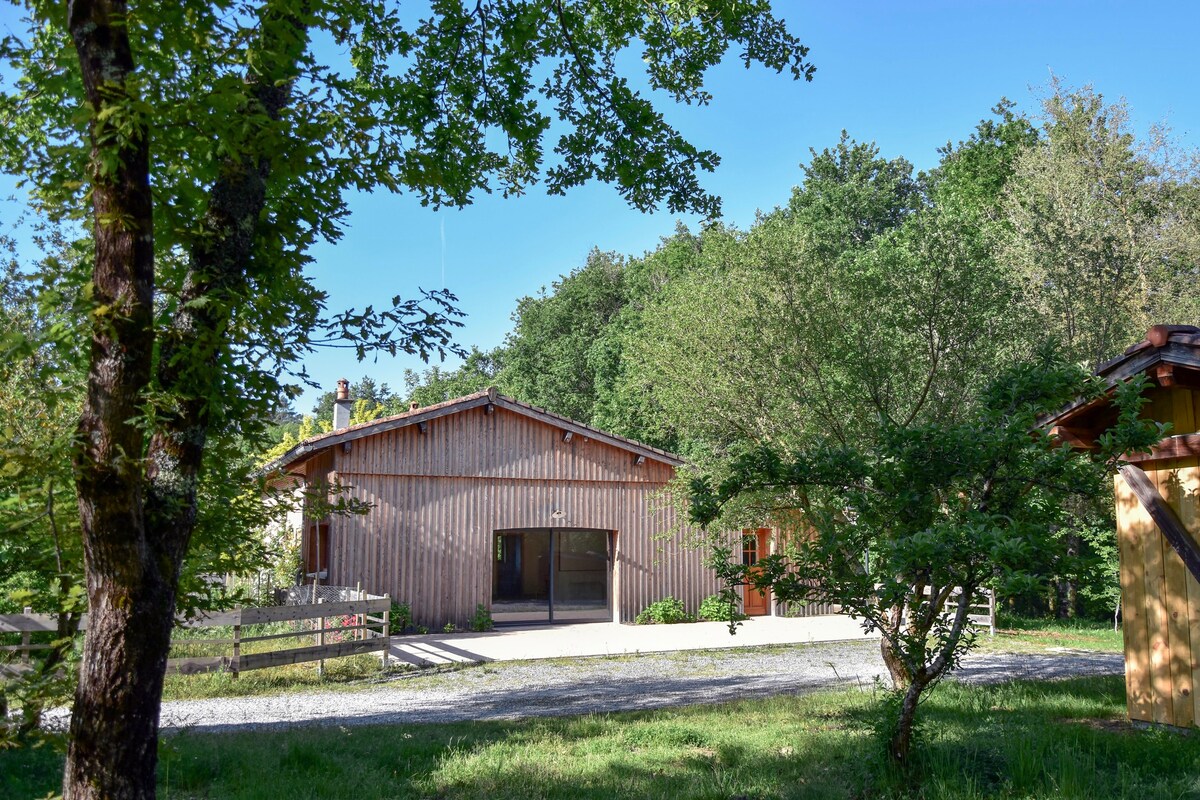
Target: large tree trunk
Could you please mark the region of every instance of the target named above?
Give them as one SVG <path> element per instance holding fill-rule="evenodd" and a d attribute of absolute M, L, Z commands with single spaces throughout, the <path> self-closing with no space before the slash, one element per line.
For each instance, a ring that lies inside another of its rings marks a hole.
<path fill-rule="evenodd" d="M 69 26 L 79 58 L 84 87 L 93 113 L 90 129 L 94 244 L 92 338 L 87 393 L 79 427 L 81 445 L 74 462 L 81 519 L 90 616 L 70 730 L 71 738 L 64 775 L 64 797 L 68 800 L 141 798 L 154 796 L 159 701 L 174 599 L 173 584 L 165 582 L 147 537 L 142 507 L 145 438 L 140 420 L 152 369 L 154 257 L 148 138 L 145 124 L 131 108 L 127 85 L 134 68 L 122 0 L 76 0 L 70 6 Z"/>
<path fill-rule="evenodd" d="M 270 155 L 255 156 L 227 162 L 213 188 L 177 317 L 161 339 L 157 387 L 152 387 L 156 335 L 153 325 L 154 251 L 148 139 L 144 119 L 127 126 L 133 112 L 126 85 L 134 69 L 123 0 L 74 0 L 69 21 L 93 118 L 91 179 L 95 241 L 93 337 L 87 396 L 79 427 L 83 443 L 75 464 L 87 576 L 89 621 L 70 731 L 71 737 L 64 777 L 64 800 L 150 798 L 155 795 L 159 711 L 181 564 L 195 525 L 197 489 L 208 433 L 220 411 L 210 405 L 216 367 L 226 344 L 230 305 L 243 294 L 256 229 L 265 205 Z M 306 45 L 306 29 L 288 7 L 263 14 L 259 32 L 269 71 L 246 76 L 248 112 L 277 121 L 290 99 L 296 61 Z M 151 388 L 171 401 L 156 408 L 156 428 L 148 442 L 142 423 Z M 231 141 L 233 152 L 254 153 L 253 145 L 242 150 Z M 247 136 L 256 136 L 255 125 L 246 124 Z"/>

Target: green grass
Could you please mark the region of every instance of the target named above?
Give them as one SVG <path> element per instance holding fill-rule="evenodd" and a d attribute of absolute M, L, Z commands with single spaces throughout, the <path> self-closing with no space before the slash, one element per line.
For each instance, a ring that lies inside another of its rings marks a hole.
<path fill-rule="evenodd" d="M 878 720 L 877 699 L 871 693 L 844 691 L 660 711 L 519 721 L 430 725 L 298 728 L 285 731 L 211 735 L 188 731 L 165 739 L 160 749 L 160 797 L 276 800 L 281 797 L 377 800 L 388 798 L 565 798 L 880 798 L 891 797 L 946 798 L 1200 798 L 1200 737 L 1131 728 L 1123 722 L 1124 696 L 1121 678 L 1091 678 L 1049 683 L 1022 682 L 992 686 L 942 685 L 922 708 L 925 722 L 913 784 L 886 768 L 872 726 Z M 61 761 L 52 752 L 42 750 L 0 753 L 0 797 L 39 797 L 56 788 Z"/>
<path fill-rule="evenodd" d="M 1111 622 L 1077 619 L 1064 620 L 1044 619 L 1028 619 L 1003 615 L 998 619 L 997 634 L 993 637 L 982 632 L 976 640 L 978 652 L 1054 653 L 1063 650 L 1078 650 L 1094 652 L 1123 652 L 1123 640 L 1121 630 L 1113 630 Z"/>

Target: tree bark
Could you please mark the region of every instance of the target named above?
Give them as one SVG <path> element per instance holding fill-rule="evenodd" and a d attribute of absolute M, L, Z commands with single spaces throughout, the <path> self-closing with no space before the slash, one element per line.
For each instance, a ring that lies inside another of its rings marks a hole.
<path fill-rule="evenodd" d="M 903 695 L 895 729 L 888 745 L 889 756 L 894 763 L 907 767 L 911 754 L 912 739 L 915 723 L 915 717 L 921 695 L 925 690 L 929 682 L 918 679 L 909 684 Z"/>
<path fill-rule="evenodd" d="M 156 426 L 148 441 L 142 423 L 154 376 L 154 245 L 146 120 L 117 131 L 132 113 L 127 83 L 134 70 L 123 0 L 73 0 L 69 22 L 93 116 L 91 176 L 95 241 L 93 337 L 87 396 L 79 427 L 83 444 L 74 464 L 83 531 L 89 622 L 72 717 L 64 786 L 64 800 L 150 798 L 155 796 L 159 713 L 181 564 L 196 523 L 197 490 L 209 431 L 220 413 L 211 398 L 232 306 L 244 293 L 257 227 L 266 203 L 266 185 L 273 153 L 257 153 L 252 143 L 239 150 L 244 156 L 226 163 L 213 189 L 176 318 L 160 339 L 157 376 Z M 265 13 L 259 31 L 269 73 L 247 75 L 247 113 L 275 123 L 290 100 L 296 60 L 307 43 L 307 31 L 292 10 L 285 6 Z"/>
<path fill-rule="evenodd" d="M 79 59 L 84 87 L 92 111 L 90 176 L 95 250 L 92 287 L 92 336 L 86 398 L 79 423 L 80 445 L 73 463 L 81 520 L 90 617 L 72 716 L 63 790 L 66 800 L 144 798 L 154 796 L 159 702 L 174 601 L 174 586 L 164 581 L 159 563 L 151 556 L 142 509 L 144 466 L 143 402 L 150 379 L 154 341 L 152 314 L 154 255 L 148 137 L 144 121 L 132 107 L 128 82 L 134 70 L 123 0 L 76 0 L 69 5 L 69 27 Z"/>

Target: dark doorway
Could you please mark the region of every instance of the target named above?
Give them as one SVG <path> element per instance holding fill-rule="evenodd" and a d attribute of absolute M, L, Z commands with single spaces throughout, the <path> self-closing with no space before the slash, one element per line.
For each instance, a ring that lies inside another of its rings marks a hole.
<path fill-rule="evenodd" d="M 520 622 L 607 621 L 612 619 L 610 603 L 611 561 L 611 534 L 607 531 L 584 529 L 521 529 L 495 531 L 493 545 L 493 574 L 492 617 L 497 622 Z"/>

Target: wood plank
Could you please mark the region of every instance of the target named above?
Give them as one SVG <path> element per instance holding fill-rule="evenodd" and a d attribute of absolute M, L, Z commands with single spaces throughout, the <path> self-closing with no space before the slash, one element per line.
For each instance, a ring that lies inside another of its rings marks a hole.
<path fill-rule="evenodd" d="M 49 644 L 30 644 L 25 643 L 13 645 L 0 645 L 0 652 L 15 652 L 53 649 L 55 645 Z"/>
<path fill-rule="evenodd" d="M 209 657 L 196 657 L 168 659 L 167 664 L 168 673 L 189 674 L 200 674 L 217 671 L 224 669 L 231 669 L 234 660 L 226 656 L 213 656 Z"/>
<path fill-rule="evenodd" d="M 1186 578 L 1186 601 L 1190 647 L 1190 684 L 1192 692 L 1192 725 L 1200 725 L 1200 692 L 1196 692 L 1200 684 L 1200 581 L 1189 574 Z M 1179 469 L 1179 485 L 1181 498 L 1179 515 L 1184 526 L 1195 539 L 1200 540 L 1200 459 L 1193 459 L 1188 466 Z"/>
<path fill-rule="evenodd" d="M 256 636 L 241 636 L 240 641 L 244 644 L 250 642 L 293 638 L 308 637 L 321 631 L 315 628 L 293 632 L 271 634 Z M 370 630 L 373 626 L 362 624 L 348 625 L 344 626 L 327 624 L 322 630 L 326 633 L 347 632 L 361 630 Z"/>
<path fill-rule="evenodd" d="M 1125 464 L 1118 468 L 1140 503 L 1147 512 L 1167 542 L 1178 554 L 1192 575 L 1200 581 L 1200 546 L 1184 527 L 1175 513 L 1159 494 L 1154 484 L 1140 467 L 1130 464 Z"/>
<path fill-rule="evenodd" d="M 378 613 L 390 607 L 390 601 L 384 598 L 380 599 L 357 600 L 318 604 L 256 608 L 246 608 L 241 610 L 241 624 L 245 625 L 318 618 L 322 616 L 341 616 L 362 613 Z"/>
<path fill-rule="evenodd" d="M 1191 642 L 1189 623 L 1187 578 L 1189 574 L 1181 559 L 1170 547 L 1164 547 L 1164 581 L 1167 633 L 1169 643 L 1173 724 L 1180 727 L 1191 727 L 1194 723 Z M 1154 477 L 1160 496 L 1178 513 L 1185 499 L 1182 495 L 1178 470 L 1155 470 Z"/>
<path fill-rule="evenodd" d="M 0 615 L 0 633 L 43 632 L 57 632 L 57 621 L 55 617 L 47 614 L 25 613 Z"/>
<path fill-rule="evenodd" d="M 185 628 L 196 628 L 229 626 L 239 624 L 240 620 L 241 608 L 223 612 L 202 613 L 199 617 L 176 620 L 176 627 Z"/>
<path fill-rule="evenodd" d="M 305 662 L 350 655 L 381 651 L 389 645 L 386 637 L 370 639 L 342 642 L 274 652 L 242 655 L 237 665 L 238 671 L 244 671 Z"/>
<path fill-rule="evenodd" d="M 1144 466 L 1152 462 L 1157 462 L 1169 459 L 1195 457 L 1200 456 L 1200 434 L 1194 433 L 1187 433 L 1167 437 L 1152 447 L 1150 453 L 1132 453 L 1121 456 L 1126 461 Z"/>
<path fill-rule="evenodd" d="M 1160 534 L 1161 530 L 1149 532 L 1144 551 L 1147 623 L 1149 638 L 1149 661 L 1153 722 L 1174 725 L 1173 687 L 1171 677 L 1171 655 L 1166 597 L 1167 593 L 1165 560 L 1167 545 Z M 1169 510 L 1159 494 L 1152 478 L 1135 466 L 1124 466 L 1123 470 L 1127 469 L 1134 473 L 1130 483 L 1136 496 L 1156 525 L 1164 509 Z M 1161 419 L 1169 409 L 1164 409 L 1165 393 L 1158 392 L 1153 394 L 1149 410 L 1154 419 Z"/>
<path fill-rule="evenodd" d="M 1123 618 L 1123 631 L 1126 673 L 1127 706 L 1130 719 L 1136 721 L 1152 721 L 1152 705 L 1149 676 L 1149 636 L 1146 623 L 1144 550 L 1147 534 L 1153 531 L 1153 524 L 1123 477 L 1119 475 L 1114 478 L 1117 518 L 1117 527 L 1121 566 L 1120 572 Z"/>

